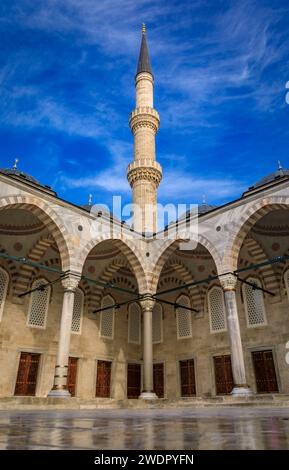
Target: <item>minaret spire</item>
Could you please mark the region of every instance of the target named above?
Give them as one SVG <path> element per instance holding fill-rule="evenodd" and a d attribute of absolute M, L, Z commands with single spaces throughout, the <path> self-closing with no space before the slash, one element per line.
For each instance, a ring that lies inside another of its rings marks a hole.
<path fill-rule="evenodd" d="M 146 40 L 146 30 L 145 23 L 142 23 L 142 38 L 140 51 L 136 75 L 140 73 L 145 72 L 150 73 L 152 76 L 152 73 L 149 56 L 148 48 Z"/>
<path fill-rule="evenodd" d="M 162 177 L 162 170 L 160 164 L 156 162 L 155 151 L 155 136 L 159 127 L 159 116 L 153 105 L 153 88 L 154 80 L 150 65 L 148 49 L 146 39 L 146 31 L 144 23 L 142 26 L 142 39 L 135 83 L 136 89 L 136 109 L 130 113 L 130 127 L 134 136 L 134 161 L 129 165 L 127 174 L 129 182 L 132 188 L 134 209 L 133 210 L 133 227 L 135 231 L 143 233 L 155 233 L 157 230 L 157 189 Z"/>

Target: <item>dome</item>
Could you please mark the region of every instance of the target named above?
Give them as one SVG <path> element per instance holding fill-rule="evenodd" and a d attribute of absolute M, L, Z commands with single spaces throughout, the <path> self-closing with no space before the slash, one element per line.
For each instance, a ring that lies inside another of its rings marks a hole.
<path fill-rule="evenodd" d="M 259 181 L 249 188 L 249 190 L 251 190 L 262 186 L 275 181 L 283 177 L 289 177 L 289 169 L 283 169 L 281 164 L 282 163 L 278 162 L 278 170 L 274 172 L 272 172 L 259 180 Z"/>
<path fill-rule="evenodd" d="M 40 185 L 40 182 L 30 175 L 21 171 L 20 171 L 16 168 L 9 169 L 5 168 L 7 169 L 0 169 L 0 172 L 9 176 L 16 176 L 20 178 L 23 178 L 25 181 L 32 182 L 32 183 Z"/>
<path fill-rule="evenodd" d="M 198 211 L 200 215 L 212 211 L 212 210 L 217 208 L 219 206 L 213 205 L 211 205 L 206 203 L 202 203 L 200 206 L 199 204 Z"/>
<path fill-rule="evenodd" d="M 254 188 L 265 185 L 278 179 L 284 176 L 289 176 L 289 169 L 285 169 L 281 172 L 279 171 L 273 172 L 268 175 L 264 177 L 256 183 L 253 187 Z"/>

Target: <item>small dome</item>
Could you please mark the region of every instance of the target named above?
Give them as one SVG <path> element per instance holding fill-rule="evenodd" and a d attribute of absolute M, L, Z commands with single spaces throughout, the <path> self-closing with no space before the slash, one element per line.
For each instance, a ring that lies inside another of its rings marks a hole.
<path fill-rule="evenodd" d="M 213 205 L 212 205 L 205 203 L 201 203 L 203 204 L 199 205 L 198 210 L 199 214 L 204 214 L 213 210 L 214 209 L 215 209 L 219 206 Z"/>
<path fill-rule="evenodd" d="M 28 174 L 18 170 L 19 169 L 11 168 L 13 169 L 9 169 L 5 168 L 7 169 L 0 169 L 0 172 L 9 176 L 16 176 L 22 178 L 26 181 L 32 182 L 32 183 L 36 184 L 41 185 L 41 183 L 33 177 L 30 175 L 28 175 Z"/>
<path fill-rule="evenodd" d="M 285 176 L 289 177 L 289 169 L 283 169 L 281 168 L 277 171 L 273 172 L 266 176 L 261 179 L 251 187 L 248 189 L 254 189 L 279 179 Z"/>

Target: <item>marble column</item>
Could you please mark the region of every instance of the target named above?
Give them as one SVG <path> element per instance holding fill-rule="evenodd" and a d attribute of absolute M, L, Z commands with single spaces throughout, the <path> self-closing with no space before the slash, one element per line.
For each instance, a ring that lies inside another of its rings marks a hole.
<path fill-rule="evenodd" d="M 146 299 L 141 302 L 143 317 L 143 389 L 141 394 L 139 398 L 146 399 L 157 399 L 157 395 L 153 392 L 153 351 L 152 328 L 152 312 L 154 304 L 154 301 L 150 299 Z"/>
<path fill-rule="evenodd" d="M 236 295 L 236 290 L 237 278 L 232 274 L 228 274 L 220 277 L 220 282 L 224 291 L 227 319 L 227 325 L 230 343 L 231 355 L 232 370 L 234 383 L 234 387 L 231 393 L 232 395 L 237 396 L 251 395 L 252 391 L 247 384 L 242 343 L 241 338 L 240 328 L 237 308 Z"/>
<path fill-rule="evenodd" d="M 58 348 L 55 371 L 53 388 L 48 395 L 50 397 L 70 397 L 70 394 L 67 388 L 67 378 L 69 354 L 71 333 L 72 318 L 73 314 L 75 291 L 79 281 L 77 277 L 70 275 L 61 281 L 64 288 L 64 294 L 63 299 L 61 319 Z"/>

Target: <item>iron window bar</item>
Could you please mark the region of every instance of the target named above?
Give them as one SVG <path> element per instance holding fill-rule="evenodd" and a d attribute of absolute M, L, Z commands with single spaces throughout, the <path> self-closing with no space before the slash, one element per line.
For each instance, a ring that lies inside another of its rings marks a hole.
<path fill-rule="evenodd" d="M 263 288 L 264 287 L 259 286 L 255 283 L 253 283 L 239 277 L 237 274 L 233 273 L 237 279 L 239 281 L 243 283 L 252 287 L 254 291 L 255 290 L 259 290 L 272 296 L 276 296 L 274 295 L 276 294 L 268 290 Z"/>
<path fill-rule="evenodd" d="M 66 274 L 63 274 L 63 275 L 52 281 L 50 281 L 44 284 L 44 283 L 30 290 L 23 293 L 19 294 L 18 295 L 19 298 L 23 297 L 37 291 L 44 291 L 45 289 L 46 288 L 52 285 L 57 283 L 66 277 Z"/>
<path fill-rule="evenodd" d="M 171 302 L 166 300 L 160 299 L 159 299 L 153 295 L 152 298 L 157 302 L 166 304 L 174 306 L 176 308 L 181 308 L 187 310 L 188 310 L 195 313 L 199 313 L 199 310 L 198 310 L 194 308 L 185 306 L 180 304 L 176 302 Z"/>
<path fill-rule="evenodd" d="M 137 292 L 122 288 L 119 287 L 112 283 L 106 283 L 86 277 L 88 276 L 73 274 L 81 280 L 86 280 L 86 281 L 106 288 L 110 288 L 121 292 L 136 296 L 136 298 L 125 302 L 116 303 L 114 308 L 119 308 L 121 306 L 136 301 L 145 299 L 149 295 L 151 299 L 153 299 L 159 302 L 170 304 L 178 308 L 182 308 L 197 312 L 199 311 L 176 303 L 162 300 L 154 296 L 158 295 L 162 295 L 180 290 L 186 288 L 210 282 L 218 279 L 223 276 L 230 274 L 236 276 L 238 281 L 248 284 L 256 290 L 260 290 L 272 296 L 276 296 L 274 293 L 255 284 L 247 281 L 239 277 L 238 273 L 244 272 L 271 264 L 281 263 L 289 259 L 289 255 L 285 255 L 269 259 L 261 263 L 248 265 L 246 268 L 240 268 L 232 272 L 224 273 L 220 275 L 210 276 L 204 279 L 185 284 L 174 288 L 158 292 L 154 295 L 146 294 L 138 294 Z M 12 260 L 21 264 L 27 264 L 41 269 L 60 274 L 60 277 L 55 280 L 18 295 L 21 297 L 27 295 L 36 290 L 40 290 L 63 279 L 68 275 L 68 271 L 63 271 L 56 268 L 52 268 L 30 260 L 24 257 L 20 258 L 4 253 L 0 253 L 0 257 L 7 259 Z M 103 309 L 98 309 L 93 312 L 97 313 L 103 310 Z M 113 308 L 113 306 L 111 306 L 104 309 Z"/>
<path fill-rule="evenodd" d="M 69 273 L 69 271 L 63 271 L 58 268 L 52 268 L 47 266 L 30 260 L 24 257 L 17 257 L 10 255 L 6 253 L 0 253 L 0 258 L 8 259 L 18 263 L 23 264 L 29 265 L 34 267 L 59 274 L 60 274 L 58 281 L 64 278 L 61 276 L 67 276 Z M 139 294 L 137 292 L 133 291 L 123 288 L 119 287 L 112 283 L 107 283 L 97 280 L 92 279 L 86 276 L 77 274 L 76 272 L 72 274 L 80 279 L 78 280 L 86 280 L 87 282 L 95 284 L 105 288 L 109 288 L 125 293 L 132 295 L 138 296 Z M 21 296 L 28 295 L 32 290 L 20 294 Z"/>

